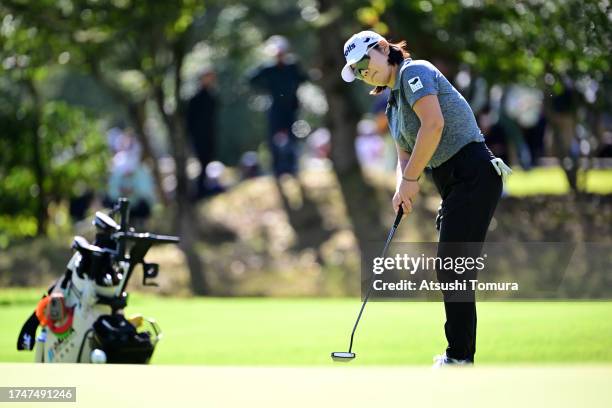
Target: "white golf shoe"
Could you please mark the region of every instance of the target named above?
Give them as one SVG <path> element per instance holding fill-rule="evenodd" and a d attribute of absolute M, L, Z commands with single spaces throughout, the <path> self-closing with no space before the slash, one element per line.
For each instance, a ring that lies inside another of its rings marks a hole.
<path fill-rule="evenodd" d="M 447 366 L 472 366 L 473 362 L 466 360 L 461 360 L 447 357 L 445 353 L 445 354 L 434 356 L 433 362 L 434 360 L 433 368 L 441 368 Z"/>

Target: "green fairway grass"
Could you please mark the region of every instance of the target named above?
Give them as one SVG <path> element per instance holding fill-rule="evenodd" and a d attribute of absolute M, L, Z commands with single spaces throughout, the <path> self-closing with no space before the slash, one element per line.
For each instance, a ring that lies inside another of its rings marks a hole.
<path fill-rule="evenodd" d="M 540 167 L 527 171 L 521 170 L 518 166 L 514 166 L 513 173 L 508 179 L 507 188 L 509 194 L 513 196 L 523 196 L 545 194 L 567 194 L 570 190 L 564 171 L 559 167 Z M 612 169 L 592 169 L 587 172 L 586 179 L 586 189 L 588 193 L 604 194 L 608 194 L 612 193 Z"/>
<path fill-rule="evenodd" d="M 255 365 L 332 365 L 329 355 L 333 351 L 346 351 L 350 332 L 360 305 L 359 298 L 340 299 L 210 298 L 168 298 L 132 294 L 126 314 L 139 313 L 156 318 L 165 334 L 159 345 L 152 360 L 154 364 Z M 481 302 L 479 306 L 477 363 L 612 363 L 612 302 Z M 351 365 L 385 365 L 430 364 L 433 355 L 444 351 L 445 341 L 442 327 L 444 316 L 442 303 L 376 302 L 368 305 L 357 332 L 354 350 L 358 357 Z M 17 336 L 22 324 L 32 311 L 42 290 L 6 290 L 0 290 L 0 326 L 4 332 L 0 339 L 0 362 L 32 362 L 33 353 L 15 351 Z"/>

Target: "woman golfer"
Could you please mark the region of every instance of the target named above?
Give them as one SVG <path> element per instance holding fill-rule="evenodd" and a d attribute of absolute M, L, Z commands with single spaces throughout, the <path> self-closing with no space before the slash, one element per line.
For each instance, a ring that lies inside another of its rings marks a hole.
<path fill-rule="evenodd" d="M 393 44 L 373 31 L 362 31 L 352 36 L 344 45 L 346 64 L 341 73 L 343 80 L 350 83 L 356 78 L 376 87 L 370 93 L 379 95 L 386 87 L 391 90 L 386 112 L 391 133 L 396 145 L 398 157 L 397 187 L 392 202 L 395 212 L 402 206 L 405 214 L 410 213 L 419 193 L 419 180 L 426 166 L 431 168 L 434 182 L 442 198 L 442 202 L 437 221 L 439 232 L 438 257 L 479 256 L 486 233 L 502 191 L 502 182 L 512 171 L 499 159 L 495 158 L 487 147 L 469 104 L 436 67 L 427 61 L 411 59 L 404 42 Z M 474 291 L 443 291 L 447 321 L 444 326 L 448 345 L 445 354 L 435 357 L 435 366 L 473 363 L 476 346 L 476 312 Z M 452 282 L 458 279 L 475 279 L 475 275 L 464 273 L 460 275 L 449 269 L 439 269 L 436 276 L 440 282 Z"/>

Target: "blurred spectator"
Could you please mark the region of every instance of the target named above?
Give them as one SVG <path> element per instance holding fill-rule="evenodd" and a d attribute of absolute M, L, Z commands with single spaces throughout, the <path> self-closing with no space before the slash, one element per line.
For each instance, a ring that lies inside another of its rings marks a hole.
<path fill-rule="evenodd" d="M 241 180 L 252 178 L 259 176 L 261 172 L 258 155 L 253 151 L 249 151 L 244 153 L 241 157 L 240 162 L 240 166 Z"/>
<path fill-rule="evenodd" d="M 604 136 L 600 146 L 598 150 L 597 149 L 596 157 L 605 158 L 612 158 L 612 133 L 608 133 L 604 135 Z"/>
<path fill-rule="evenodd" d="M 550 114 L 550 119 L 553 131 L 553 144 L 555 152 L 560 161 L 565 172 L 570 186 L 573 191 L 578 191 L 578 159 L 580 154 L 578 141 L 576 137 L 576 132 L 577 122 L 576 113 L 579 95 L 576 91 L 573 83 L 569 78 L 565 78 L 563 82 L 564 87 L 562 92 L 552 98 L 552 108 Z"/>
<path fill-rule="evenodd" d="M 386 114 L 386 110 L 390 94 L 390 89 L 386 88 L 382 93 L 375 96 L 372 106 L 372 113 L 374 116 L 374 120 L 376 123 L 376 131 L 383 138 L 384 146 L 384 150 L 383 154 L 384 158 L 384 169 L 390 171 L 395 171 L 397 163 L 397 156 L 395 144 L 392 138 L 384 136 L 389 134 L 388 122 Z"/>
<path fill-rule="evenodd" d="M 200 90 L 188 101 L 187 116 L 187 129 L 193 148 L 195 154 L 200 163 L 201 170 L 197 180 L 196 193 L 199 198 L 203 197 L 209 194 L 207 190 L 206 167 L 215 159 L 216 139 L 216 117 L 218 101 L 214 91 L 216 80 L 216 74 L 210 70 L 206 70 L 201 73 L 200 78 Z"/>
<path fill-rule="evenodd" d="M 572 148 L 575 142 L 576 119 L 575 115 L 577 108 L 577 103 L 578 93 L 576 92 L 572 83 L 569 79 L 565 79 L 563 91 L 552 98 L 552 107 L 551 122 L 553 127 L 555 144 L 557 156 L 561 159 L 569 156 L 574 158 L 578 156 L 578 149 Z"/>
<path fill-rule="evenodd" d="M 129 199 L 130 203 L 130 217 L 135 219 L 136 222 L 143 222 L 150 216 L 151 210 L 155 202 L 155 191 L 153 178 L 148 168 L 140 159 L 140 155 L 129 151 L 119 151 L 113 159 L 107 194 L 104 200 L 104 205 L 111 208 L 121 196 Z"/>
<path fill-rule="evenodd" d="M 221 181 L 222 176 L 225 171 L 225 166 L 219 161 L 211 161 L 204 170 L 205 175 L 204 188 L 204 197 L 210 196 L 221 193 L 225 191 L 225 187 Z"/>
<path fill-rule="evenodd" d="M 268 145 L 271 152 L 274 173 L 277 177 L 283 174 L 296 174 L 298 161 L 297 152 L 297 140 L 291 128 L 296 119 L 299 104 L 297 96 L 297 91 L 300 84 L 308 79 L 292 56 L 289 52 L 289 43 L 287 39 L 281 36 L 272 36 L 267 42 L 266 51 L 274 60 L 256 68 L 249 75 L 249 82 L 255 88 L 269 93 L 272 98 L 272 104 L 268 111 Z"/>
<path fill-rule="evenodd" d="M 121 143 L 120 141 L 123 137 L 123 132 L 122 127 L 116 126 L 109 129 L 106 134 L 109 147 L 113 155 L 119 151 Z"/>
<path fill-rule="evenodd" d="M 378 132 L 377 123 L 371 119 L 362 119 L 357 126 L 357 131 L 358 135 L 355 141 L 355 146 L 358 160 L 363 169 L 374 169 L 385 170 L 385 144 L 383 139 Z"/>
<path fill-rule="evenodd" d="M 374 101 L 372 105 L 372 112 L 377 128 L 377 133 L 382 135 L 388 133 L 388 126 L 386 113 L 386 109 L 390 93 L 390 89 L 386 88 L 383 92 L 379 94 L 374 97 Z"/>
<path fill-rule="evenodd" d="M 509 110 L 515 111 L 509 107 L 520 105 L 520 93 L 512 92 L 512 87 L 505 87 L 500 104 L 497 123 L 503 130 L 507 146 L 514 148 L 519 165 L 524 169 L 530 169 L 532 162 L 528 146 L 525 142 L 522 131 L 516 119 L 516 112 L 509 113 Z"/>
<path fill-rule="evenodd" d="M 478 124 L 485 137 L 485 142 L 493 154 L 507 163 L 510 163 L 508 151 L 508 142 L 506 132 L 499 122 L 496 115 L 491 108 L 487 103 L 480 112 L 477 117 Z"/>
<path fill-rule="evenodd" d="M 596 157 L 607 158 L 612 158 L 612 114 L 603 111 L 601 119 L 601 139 L 599 147 L 596 153 Z"/>
<path fill-rule="evenodd" d="M 536 123 L 532 126 L 523 128 L 523 133 L 525 141 L 529 149 L 532 167 L 533 166 L 537 165 L 539 159 L 544 156 L 544 138 L 547 125 L 547 121 L 543 111 L 542 110 Z"/>
<path fill-rule="evenodd" d="M 125 128 L 113 127 L 107 131 L 107 138 L 111 152 L 113 156 L 117 153 L 123 151 L 127 151 L 134 155 L 140 155 L 142 152 L 142 148 L 135 136 L 132 128 L 127 127 Z"/>
<path fill-rule="evenodd" d="M 69 202 L 69 213 L 73 223 L 77 223 L 85 219 L 88 210 L 95 197 L 94 191 L 89 187 L 86 181 L 80 181 L 73 186 L 72 191 L 72 196 Z"/>
<path fill-rule="evenodd" d="M 331 134 L 327 128 L 318 128 L 309 135 L 307 140 L 307 144 L 312 156 L 317 159 L 328 159 L 331 153 Z"/>

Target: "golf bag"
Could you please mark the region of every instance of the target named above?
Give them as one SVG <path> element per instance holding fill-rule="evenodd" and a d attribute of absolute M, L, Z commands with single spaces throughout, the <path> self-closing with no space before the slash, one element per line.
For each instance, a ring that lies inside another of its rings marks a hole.
<path fill-rule="evenodd" d="M 35 350 L 35 361 L 45 363 L 125 363 L 144 364 L 148 363 L 161 336 L 161 330 L 154 320 L 137 315 L 128 319 L 124 315 L 128 297 L 126 287 L 137 265 L 143 265 L 143 285 L 158 286 L 150 280 L 158 275 L 159 265 L 145 262 L 144 257 L 152 245 L 166 243 L 179 243 L 178 237 L 157 235 L 146 232 L 138 233 L 128 226 L 129 201 L 121 198 L 110 214 L 97 212 L 93 221 L 96 231 L 94 245 L 81 236 L 75 236 L 72 247 L 75 251 L 68 264 L 64 275 L 52 284 L 22 328 L 17 341 L 17 350 Z M 120 225 L 113 218 L 118 212 L 120 217 Z"/>

